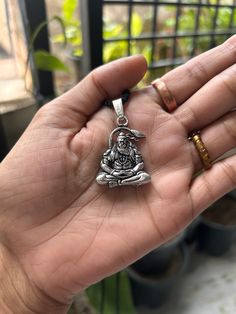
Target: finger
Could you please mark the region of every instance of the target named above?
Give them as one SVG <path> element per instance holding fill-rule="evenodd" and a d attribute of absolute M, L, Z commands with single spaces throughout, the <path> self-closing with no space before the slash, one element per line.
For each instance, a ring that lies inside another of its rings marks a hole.
<path fill-rule="evenodd" d="M 184 102 L 200 88 L 207 82 L 212 78 L 224 70 L 232 65 L 236 62 L 236 34 L 222 44 L 192 59 L 183 65 L 171 71 L 164 75 L 161 79 L 166 85 L 176 100 L 178 105 L 180 105 Z M 153 87 L 149 87 L 149 92 L 156 101 L 163 106 L 162 100 L 156 91 Z"/>
<path fill-rule="evenodd" d="M 146 72 L 146 62 L 143 56 L 138 55 L 136 56 L 123 58 L 100 67 L 91 72 L 88 76 L 68 92 L 53 101 L 54 106 L 54 110 L 60 110 L 62 115 L 67 115 L 71 118 L 69 122 L 71 128 L 72 124 L 80 129 L 83 125 L 92 114 L 97 111 L 101 104 L 106 99 L 119 97 L 124 89 L 129 89 L 138 83 Z M 58 123 L 65 123 L 62 118 Z"/>
<path fill-rule="evenodd" d="M 210 170 L 205 172 L 199 176 L 194 180 L 192 185 L 190 189 L 190 193 L 192 201 L 195 216 L 201 213 L 205 209 L 218 199 L 235 188 L 236 184 L 236 155 L 234 155 L 218 162 L 214 164 Z"/>
<path fill-rule="evenodd" d="M 236 147 L 236 111 L 232 111 L 201 131 L 201 137 L 203 142 L 209 153 L 211 160 L 214 161 L 219 158 L 232 149 Z M 193 157 L 194 171 L 195 173 L 202 169 L 202 163 L 200 159 L 199 155 L 193 143 L 190 141 L 191 148 L 191 152 Z"/>
<path fill-rule="evenodd" d="M 209 124 L 231 110 L 235 107 L 236 85 L 236 63 L 234 65 L 228 68 L 216 76 L 207 83 L 201 88 L 191 97 L 179 108 L 178 108 L 174 114 L 177 119 L 179 120 L 186 130 L 187 133 L 191 132 L 194 130 L 198 130 Z"/>

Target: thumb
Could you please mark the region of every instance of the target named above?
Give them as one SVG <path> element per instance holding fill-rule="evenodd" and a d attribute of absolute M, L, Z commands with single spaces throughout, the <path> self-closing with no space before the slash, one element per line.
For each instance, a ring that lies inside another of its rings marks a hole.
<path fill-rule="evenodd" d="M 132 87 L 140 81 L 146 72 L 147 66 L 145 58 L 139 54 L 135 56 L 127 57 L 111 62 L 96 69 L 86 76 L 82 81 L 69 91 L 63 95 L 59 97 L 60 100 L 57 105 L 64 106 L 63 111 L 65 115 L 68 111 L 68 116 L 74 115 L 72 121 L 76 121 L 77 127 L 82 127 L 83 125 L 92 114 L 98 110 L 104 100 L 119 97 L 124 90 Z"/>

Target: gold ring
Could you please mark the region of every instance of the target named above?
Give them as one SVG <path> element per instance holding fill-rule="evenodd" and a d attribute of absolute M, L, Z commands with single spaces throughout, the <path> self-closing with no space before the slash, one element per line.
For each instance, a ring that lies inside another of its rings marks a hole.
<path fill-rule="evenodd" d="M 165 105 L 168 112 L 173 112 L 177 107 L 177 103 L 174 97 L 169 90 L 166 85 L 162 80 L 158 79 L 156 79 L 151 83 L 154 88 L 158 91 L 164 104 Z"/>
<path fill-rule="evenodd" d="M 205 146 L 201 138 L 199 130 L 198 132 L 195 132 L 190 135 L 189 140 L 191 140 L 195 146 L 196 149 L 198 153 L 203 165 L 206 170 L 210 168 L 212 164 L 211 161 L 208 151 Z"/>

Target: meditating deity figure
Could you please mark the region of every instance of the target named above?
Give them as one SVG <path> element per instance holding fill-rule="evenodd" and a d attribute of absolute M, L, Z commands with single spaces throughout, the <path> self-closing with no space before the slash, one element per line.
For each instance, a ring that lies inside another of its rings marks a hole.
<path fill-rule="evenodd" d="M 103 155 L 101 162 L 101 170 L 98 175 L 96 179 L 99 184 L 109 184 L 109 187 L 113 187 L 121 185 L 140 185 L 149 182 L 150 178 L 149 174 L 143 171 L 144 165 L 141 154 L 137 149 L 130 139 L 137 139 L 145 136 L 140 132 L 133 133 L 131 129 L 129 133 L 119 132 L 116 141 L 113 146 L 108 149 Z M 142 134 L 141 136 L 137 134 Z"/>

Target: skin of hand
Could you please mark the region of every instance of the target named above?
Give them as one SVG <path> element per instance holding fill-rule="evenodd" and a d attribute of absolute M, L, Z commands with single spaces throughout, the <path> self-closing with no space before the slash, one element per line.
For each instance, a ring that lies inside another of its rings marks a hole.
<path fill-rule="evenodd" d="M 235 115 L 226 115 L 233 105 L 236 80 L 232 78 L 233 70 L 235 78 L 236 41 L 234 36 L 224 44 L 178 68 L 166 74 L 163 78 L 181 106 L 172 114 L 165 112 L 160 105 L 161 101 L 156 91 L 151 86 L 133 93 L 125 109 L 129 122 L 129 127 L 142 131 L 147 139 L 140 140 L 137 145 L 143 157 L 145 169 L 151 176 L 151 183 L 138 187 L 127 186 L 112 189 L 97 184 L 95 179 L 99 170 L 102 154 L 107 149 L 109 134 L 116 125 L 116 118 L 113 109 L 101 107 L 103 100 L 119 97 L 124 89 L 132 87 L 138 83 L 146 71 L 146 62 L 142 56 L 128 57 L 103 66 L 90 73 L 86 78 L 70 91 L 42 107 L 12 150 L 0 165 L 0 276 L 0 306 L 4 313 L 65 313 L 74 295 L 91 284 L 125 267 L 178 233 L 209 205 L 235 186 L 236 161 L 232 157 L 216 164 L 208 171 L 194 179 L 194 175 L 202 168 L 195 148 L 188 138 L 188 132 L 201 128 L 204 141 L 214 159 L 235 145 L 232 135 L 235 131 Z M 218 135 L 219 130 L 224 138 L 224 144 Z M 218 96 L 219 84 L 222 97 Z M 213 103 L 218 108 L 213 112 Z"/>

